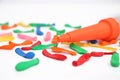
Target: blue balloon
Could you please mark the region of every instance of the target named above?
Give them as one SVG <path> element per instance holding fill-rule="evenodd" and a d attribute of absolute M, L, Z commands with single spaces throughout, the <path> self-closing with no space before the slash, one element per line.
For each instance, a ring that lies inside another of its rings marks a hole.
<path fill-rule="evenodd" d="M 15 51 L 17 54 L 25 58 L 30 59 L 34 58 L 35 54 L 33 52 L 29 52 L 27 53 L 23 52 L 20 48 L 16 48 Z"/>

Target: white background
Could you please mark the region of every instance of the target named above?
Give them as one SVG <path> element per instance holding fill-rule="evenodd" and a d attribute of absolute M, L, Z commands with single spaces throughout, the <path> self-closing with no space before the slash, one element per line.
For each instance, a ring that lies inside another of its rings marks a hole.
<path fill-rule="evenodd" d="M 65 23 L 69 23 L 73 25 L 81 25 L 84 27 L 93 24 L 97 23 L 99 20 L 110 17 L 116 18 L 119 22 L 120 18 L 120 1 L 118 0 L 83 0 L 85 1 L 77 0 L 27 0 L 0 0 L 0 21 L 1 23 L 7 21 L 9 21 L 11 25 L 20 21 L 22 21 L 26 23 L 35 22 L 56 23 L 57 30 L 58 29 L 64 29 L 64 25 Z M 19 56 L 15 53 L 14 49 L 10 51 L 1 50 L 0 53 L 0 80 L 120 80 L 120 67 L 116 68 L 112 67 L 110 64 L 110 60 L 111 56 L 106 56 L 95 58 L 97 57 L 92 57 L 89 61 L 82 65 L 77 67 L 72 66 L 72 61 L 78 59 L 80 55 L 75 56 L 75 57 L 69 55 L 65 55 L 68 57 L 66 61 L 58 61 L 50 59 L 42 55 L 41 51 L 34 51 L 36 55 L 35 58 L 39 58 L 40 60 L 40 64 L 36 66 L 25 71 L 19 72 L 18 73 L 15 69 L 15 65 L 19 62 L 23 61 L 27 61 L 29 59 L 25 59 Z M 88 50 L 88 52 L 95 51 L 108 51 L 101 49 L 93 48 L 89 47 L 91 48 L 84 48 Z M 112 45 L 108 45 L 118 48 L 117 52 L 119 52 L 119 47 L 117 42 L 116 44 Z M 43 36 L 41 36 L 37 38 L 44 43 L 45 43 L 43 40 Z M 69 48 L 69 47 L 65 45 L 60 45 L 61 47 L 70 49 Z M 43 28 L 42 31 L 45 32 L 49 29 Z M 16 38 L 15 41 L 17 42 L 20 40 Z M 0 41 L 0 45 L 3 45 L 2 41 L 1 43 Z M 24 28 L 18 27 L 22 30 Z M 0 33 L 2 33 L 1 29 Z M 48 41 L 46 44 L 49 43 Z"/>

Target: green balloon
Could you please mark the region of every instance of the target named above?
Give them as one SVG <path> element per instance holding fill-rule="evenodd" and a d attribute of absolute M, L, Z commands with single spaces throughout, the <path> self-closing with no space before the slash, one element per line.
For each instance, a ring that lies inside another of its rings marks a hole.
<path fill-rule="evenodd" d="M 32 46 L 32 50 L 41 50 L 50 48 L 52 46 L 57 47 L 57 44 L 39 44 L 37 45 L 33 47 Z"/>
<path fill-rule="evenodd" d="M 83 54 L 87 53 L 87 50 L 84 49 L 77 45 L 73 43 L 71 43 L 70 46 L 70 48 L 80 54 Z"/>
<path fill-rule="evenodd" d="M 12 31 L 15 33 L 30 33 L 34 32 L 34 29 L 33 29 L 26 31 L 22 31 L 18 29 Z"/>
<path fill-rule="evenodd" d="M 29 61 L 26 61 L 20 62 L 16 65 L 15 69 L 18 71 L 23 71 L 30 68 L 31 67 L 32 67 L 39 64 L 39 60 L 40 59 L 36 58 Z"/>
<path fill-rule="evenodd" d="M 116 52 L 112 54 L 111 61 L 110 62 L 113 67 L 118 67 L 119 65 L 119 54 Z"/>
<path fill-rule="evenodd" d="M 50 27 L 49 29 L 56 32 L 57 35 L 63 35 L 61 34 L 65 33 L 65 29 L 61 30 L 58 30 L 54 27 Z"/>
<path fill-rule="evenodd" d="M 52 25 L 53 24 L 49 24 L 39 23 L 30 23 L 29 25 L 32 27 L 38 27 L 36 26 L 47 27 L 51 27 Z"/>
<path fill-rule="evenodd" d="M 0 25 L 9 25 L 9 22 L 4 22 L 6 23 L 0 23 Z"/>
<path fill-rule="evenodd" d="M 70 28 L 74 28 L 78 29 L 82 27 L 83 26 L 78 25 L 80 26 L 71 26 L 70 24 L 66 24 L 63 26 Z"/>

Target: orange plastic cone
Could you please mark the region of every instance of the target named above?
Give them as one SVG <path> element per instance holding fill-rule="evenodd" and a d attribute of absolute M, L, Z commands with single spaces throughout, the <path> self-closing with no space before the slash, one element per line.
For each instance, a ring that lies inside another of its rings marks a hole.
<path fill-rule="evenodd" d="M 107 41 L 116 40 L 118 38 L 120 30 L 119 25 L 119 23 L 113 18 L 106 18 L 108 19 L 104 19 L 100 21 L 99 22 L 99 23 L 93 25 L 83 28 L 73 31 L 67 33 L 62 35 L 59 37 L 58 38 L 58 42 L 75 42 L 87 40 L 100 40 Z"/>

